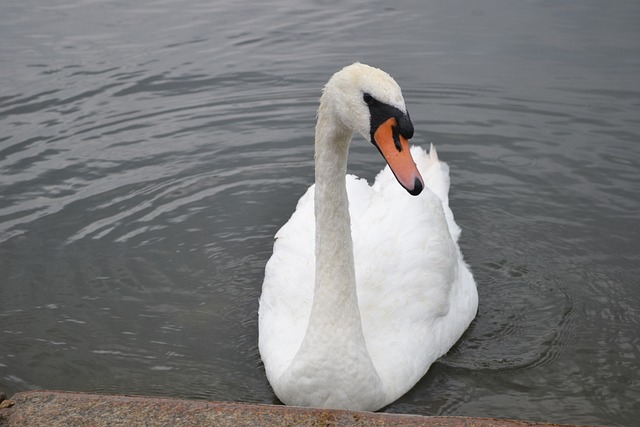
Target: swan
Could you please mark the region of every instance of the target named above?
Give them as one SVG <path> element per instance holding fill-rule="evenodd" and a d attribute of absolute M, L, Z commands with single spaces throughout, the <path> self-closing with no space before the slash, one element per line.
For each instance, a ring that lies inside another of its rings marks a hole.
<path fill-rule="evenodd" d="M 320 101 L 315 132 L 315 182 L 300 199 L 291 218 L 277 233 L 272 255 L 267 263 L 259 306 L 259 350 L 268 380 L 278 398 L 287 405 L 374 411 L 394 401 L 408 391 L 427 371 L 432 363 L 452 347 L 471 323 L 477 312 L 478 296 L 474 279 L 460 252 L 457 242 L 460 232 L 448 204 L 449 168 L 439 160 L 433 144 L 428 154 L 423 148 L 408 146 L 414 130 L 399 85 L 385 71 L 356 62 L 335 73 L 325 86 Z M 348 150 L 353 133 L 359 133 L 380 151 L 388 164 L 370 187 L 365 180 L 346 174 Z"/>

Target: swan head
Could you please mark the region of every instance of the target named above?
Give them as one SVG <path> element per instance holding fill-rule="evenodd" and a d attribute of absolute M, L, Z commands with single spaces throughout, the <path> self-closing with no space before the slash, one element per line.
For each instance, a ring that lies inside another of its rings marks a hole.
<path fill-rule="evenodd" d="M 414 129 L 405 104 L 400 87 L 390 75 L 379 69 L 360 63 L 354 63 L 335 73 L 326 85 L 323 91 L 321 105 L 327 105 L 334 116 L 334 120 L 349 130 L 360 134 L 377 148 L 383 156 L 400 184 L 412 195 L 418 195 L 424 187 L 424 182 L 411 156 L 408 141 L 413 135 Z"/>

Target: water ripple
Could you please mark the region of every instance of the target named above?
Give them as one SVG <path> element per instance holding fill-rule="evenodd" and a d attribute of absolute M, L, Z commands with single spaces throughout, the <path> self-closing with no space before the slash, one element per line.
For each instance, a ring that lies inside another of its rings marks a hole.
<path fill-rule="evenodd" d="M 397 412 L 527 418 L 566 423 L 633 425 L 637 417 L 640 303 L 637 290 L 640 133 L 638 77 L 638 5 L 630 0 L 606 9 L 591 1 L 567 6 L 561 2 L 482 2 L 465 11 L 454 2 L 414 2 L 401 5 L 373 2 L 227 2 L 162 0 L 153 5 L 70 0 L 50 4 L 42 1 L 0 3 L 3 20 L 0 98 L 0 271 L 3 286 L 0 301 L 0 384 L 8 393 L 37 387 L 274 403 L 257 351 L 257 304 L 264 267 L 272 248 L 274 234 L 295 208 L 297 199 L 313 181 L 313 138 L 317 100 L 329 74 L 356 59 L 388 70 L 400 82 L 416 129 L 413 144 L 436 144 L 441 157 L 451 166 L 451 205 L 463 232 L 459 244 L 477 279 L 480 295 L 479 315 L 463 338 L 407 395 L 384 410 Z M 379 154 L 358 136 L 351 147 L 349 171 L 371 180 L 384 164 Z"/>

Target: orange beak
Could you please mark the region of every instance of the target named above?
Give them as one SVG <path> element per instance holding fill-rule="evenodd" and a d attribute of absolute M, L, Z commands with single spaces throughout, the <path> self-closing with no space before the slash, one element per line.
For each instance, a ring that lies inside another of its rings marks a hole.
<path fill-rule="evenodd" d="M 408 140 L 398 133 L 396 118 L 392 117 L 380 125 L 376 130 L 373 136 L 373 142 L 377 147 L 387 162 L 399 183 L 412 195 L 418 195 L 424 187 L 424 182 L 411 155 Z"/>

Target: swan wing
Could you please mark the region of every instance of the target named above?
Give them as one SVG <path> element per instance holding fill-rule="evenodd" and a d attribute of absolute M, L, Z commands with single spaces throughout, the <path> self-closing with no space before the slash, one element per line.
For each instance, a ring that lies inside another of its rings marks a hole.
<path fill-rule="evenodd" d="M 315 281 L 315 248 L 314 183 L 300 199 L 292 216 L 276 234 L 272 255 L 265 268 L 265 274 L 259 308 L 259 349 L 266 368 L 269 379 L 279 377 L 290 364 L 299 349 L 305 334 L 311 310 Z M 360 207 L 369 205 L 368 199 L 373 192 L 367 182 L 352 175 L 346 175 L 350 206 Z"/>
<path fill-rule="evenodd" d="M 456 241 L 460 232 L 448 206 L 449 170 L 447 164 L 439 162 L 434 147 L 429 154 L 419 147 L 412 147 L 412 153 L 427 186 L 419 196 L 411 196 L 399 186 L 388 166 L 378 175 L 365 204 L 350 203 L 358 296 L 363 329 L 368 350 L 391 399 L 401 396 L 422 377 L 433 361 L 449 350 L 469 324 L 451 320 L 452 307 L 460 305 L 459 288 L 473 285 L 473 279 L 462 259 Z M 472 300 L 462 310 L 475 312 Z M 349 200 L 358 200 L 349 192 Z M 473 316 L 463 315 L 469 321 Z"/>
<path fill-rule="evenodd" d="M 306 330 L 311 309 L 315 277 L 315 225 L 313 196 L 315 187 L 312 185 L 300 199 L 294 212 L 285 225 L 276 233 L 272 256 L 265 266 L 265 275 L 259 305 L 259 349 L 270 382 L 279 377 L 290 364 L 299 348 Z"/>

